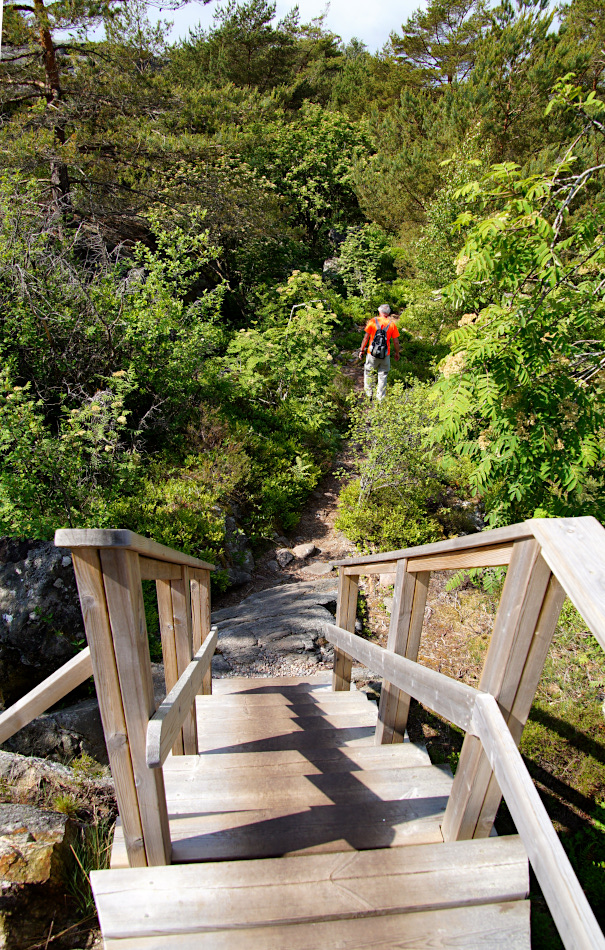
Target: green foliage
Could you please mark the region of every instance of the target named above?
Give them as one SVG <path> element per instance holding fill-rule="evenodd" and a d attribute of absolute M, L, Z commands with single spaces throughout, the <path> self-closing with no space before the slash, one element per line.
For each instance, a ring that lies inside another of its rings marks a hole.
<path fill-rule="evenodd" d="M 78 836 L 75 846 L 71 846 L 76 865 L 66 882 L 68 891 L 75 901 L 79 911 L 84 916 L 95 914 L 95 904 L 90 882 L 90 871 L 103 870 L 109 867 L 114 827 L 114 822 L 106 819 L 99 819 L 91 824 L 82 826 L 79 830 Z"/>
<path fill-rule="evenodd" d="M 71 818 L 76 816 L 78 809 L 78 802 L 74 795 L 67 793 L 63 793 L 55 796 L 52 802 L 52 809 L 56 812 L 63 814 Z"/>
<path fill-rule="evenodd" d="M 0 444 L 4 461 L 0 470 L 0 532 L 35 537 L 50 537 L 59 525 L 66 523 L 72 527 L 97 521 L 101 527 L 107 525 L 105 505 L 130 491 L 136 482 L 139 457 L 130 440 L 122 437 L 128 421 L 123 408 L 127 387 L 121 379 L 109 379 L 106 389 L 69 411 L 64 401 L 58 427 L 54 430 L 44 420 L 43 401 L 31 398 L 31 385 L 15 386 L 5 369 L 0 375 Z"/>
<path fill-rule="evenodd" d="M 502 567 L 496 567 L 494 568 L 473 568 L 456 572 L 447 580 L 445 588 L 448 592 L 460 588 L 464 584 L 470 584 L 490 594 L 500 593 L 503 585 L 506 574 L 506 568 Z"/>
<path fill-rule="evenodd" d="M 486 164 L 486 150 L 479 147 L 477 134 L 469 138 L 451 158 L 442 163 L 442 185 L 426 206 L 426 217 L 421 236 L 415 244 L 415 267 L 424 282 L 436 289 L 452 281 L 456 275 L 454 259 L 463 242 L 463 232 L 454 230 L 454 225 L 465 206 L 464 199 L 460 195 L 460 189 L 470 181 L 475 179 L 480 168 Z"/>
<path fill-rule="evenodd" d="M 380 551 L 397 549 L 440 539 L 446 532 L 443 521 L 450 504 L 445 500 L 448 483 L 455 485 L 454 471 L 447 475 L 439 447 L 434 445 L 430 437 L 429 386 L 418 383 L 411 388 L 396 382 L 387 389 L 387 398 L 381 403 L 368 404 L 363 402 L 351 410 L 351 438 L 360 450 L 357 462 L 358 477 L 346 485 L 340 495 L 337 525 L 362 551 Z"/>
<path fill-rule="evenodd" d="M 216 8 L 213 27 L 209 32 L 191 31 L 189 40 L 184 42 L 173 58 L 173 65 L 188 83 L 209 80 L 215 85 L 223 86 L 230 82 L 239 87 L 254 86 L 261 92 L 285 82 L 290 76 L 296 55 L 296 40 L 298 21 L 298 10 L 293 10 L 273 27 L 276 5 L 263 0 L 250 0 L 246 3 L 238 4 L 233 0 L 229 0 L 224 6 Z"/>
<path fill-rule="evenodd" d="M 539 507 L 552 515 L 605 514 L 602 497 L 595 490 L 602 473 L 603 443 L 599 433 L 605 422 L 601 369 L 605 349 L 603 287 L 605 268 L 605 204 L 593 190 L 600 171 L 576 169 L 571 150 L 545 175 L 524 176 L 515 164 L 495 165 L 482 181 L 463 188 L 477 212 L 464 212 L 458 222 L 470 231 L 458 260 L 460 275 L 443 293 L 453 306 L 471 308 L 451 335 L 452 353 L 442 364 L 443 378 L 436 386 L 441 436 L 473 462 L 472 482 L 479 491 L 488 492 L 489 519 L 492 524 L 511 522 L 530 516 Z M 569 108 L 576 102 L 596 124 L 605 107 L 592 95 L 584 101 L 579 92 L 563 87 L 559 103 Z"/>
<path fill-rule="evenodd" d="M 338 262 L 339 270 L 349 295 L 358 295 L 365 298 L 371 297 L 376 293 L 379 284 L 393 269 L 389 238 L 381 228 L 372 223 L 354 228 L 348 228 L 346 237 L 339 250 Z"/>
<path fill-rule="evenodd" d="M 369 143 L 365 131 L 337 113 L 328 111 L 318 104 L 304 102 L 297 116 L 288 123 L 276 122 L 264 125 L 258 140 L 248 152 L 250 165 L 261 173 L 278 188 L 285 201 L 288 223 L 302 234 L 315 250 L 324 245 L 330 227 L 342 227 L 362 220 L 353 183 L 352 169 L 354 161 L 367 151 Z"/>
<path fill-rule="evenodd" d="M 477 0 L 429 0 L 427 11 L 418 8 L 402 28 L 402 34 L 391 33 L 391 44 L 394 53 L 403 64 L 412 82 L 432 87 L 466 78 L 474 65 L 477 45 L 487 23 L 487 14 L 483 3 Z"/>

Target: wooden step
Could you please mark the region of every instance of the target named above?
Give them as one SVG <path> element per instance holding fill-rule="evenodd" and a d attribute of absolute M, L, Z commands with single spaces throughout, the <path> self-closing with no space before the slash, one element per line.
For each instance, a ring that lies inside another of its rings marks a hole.
<path fill-rule="evenodd" d="M 213 680 L 213 692 L 216 696 L 235 693 L 251 695 L 272 694 L 277 694 L 287 689 L 290 693 L 295 690 L 308 693 L 327 692 L 332 693 L 332 673 L 324 673 L 298 677 L 226 677 Z"/>
<path fill-rule="evenodd" d="M 234 712 L 240 709 L 262 711 L 262 707 L 285 714 L 291 709 L 300 710 L 300 715 L 312 715 L 314 710 L 326 710 L 360 708 L 377 708 L 375 703 L 371 702 L 363 692 L 337 693 L 327 692 L 320 695 L 298 691 L 291 693 L 265 693 L 258 695 L 250 695 L 238 693 L 219 695 L 198 696 L 196 699 L 198 710 L 202 710 L 215 708 Z"/>
<path fill-rule="evenodd" d="M 364 918 L 323 921 L 306 924 L 275 925 L 241 929 L 156 936 L 131 937 L 104 940 L 105 950 L 319 950 L 405 950 L 530 950 L 530 903 L 524 900 L 421 912 Z"/>
<path fill-rule="evenodd" d="M 295 703 L 296 705 L 307 704 L 317 705 L 323 703 L 369 702 L 367 693 L 359 689 L 340 690 L 336 692 L 329 686 L 324 685 L 317 689 L 303 689 L 299 686 L 282 686 L 278 688 L 263 687 L 239 692 L 218 692 L 214 687 L 216 683 L 212 680 L 212 695 L 198 697 L 201 702 L 222 703 L 226 706 L 235 704 L 258 705 L 266 706 Z M 259 682 L 259 680 L 247 680 L 246 682 Z"/>
<path fill-rule="evenodd" d="M 209 709 L 197 716 L 199 736 L 203 735 L 247 731 L 253 725 L 267 736 L 289 732 L 294 734 L 328 728 L 336 729 L 366 727 L 375 730 L 377 720 L 377 708 L 368 704 L 366 708 L 337 709 L 333 711 L 313 711 L 312 715 L 297 715 L 282 714 L 284 707 L 276 707 L 276 713 L 270 708 L 270 712 L 265 712 L 266 707 L 258 707 L 251 711 L 236 709 L 226 711 Z M 204 748 L 200 740 L 200 749 Z"/>
<path fill-rule="evenodd" d="M 184 863 L 276 857 L 284 855 L 400 847 L 415 844 L 442 842 L 441 828 L 448 795 L 438 793 L 422 797 L 382 802 L 371 795 L 363 803 L 345 804 L 330 804 L 297 808 L 292 805 L 264 809 L 228 810 L 229 804 L 225 801 L 225 811 L 205 814 L 203 802 L 196 813 L 169 815 L 173 863 Z M 111 862 L 112 868 L 127 867 L 127 862 L 121 826 L 117 824 Z"/>
<path fill-rule="evenodd" d="M 239 770 L 210 776 L 198 771 L 187 773 L 167 773 L 165 783 L 169 814 L 191 814 L 202 808 L 204 812 L 223 811 L 227 802 L 230 810 L 260 810 L 289 807 L 294 810 L 333 804 L 365 803 L 371 808 L 377 801 L 386 802 L 449 794 L 452 782 L 451 770 L 428 766 L 412 769 L 377 769 L 365 771 L 306 775 L 269 775 L 262 769 Z"/>
<path fill-rule="evenodd" d="M 263 769 L 267 775 L 314 774 L 332 772 L 347 772 L 378 768 L 414 768 L 431 765 L 430 759 L 424 746 L 407 741 L 397 744 L 334 748 L 327 747 L 308 750 L 293 749 L 271 752 L 210 753 L 193 756 L 169 756 L 163 769 L 167 782 L 169 773 L 198 772 L 202 775 L 224 774 L 226 770 L 245 771 L 252 769 Z"/>
<path fill-rule="evenodd" d="M 371 746 L 375 743 L 375 725 L 355 725 L 353 720 L 342 717 L 340 727 L 316 722 L 316 717 L 309 717 L 304 720 L 279 720 L 243 722 L 232 722 L 228 719 L 220 723 L 201 724 L 198 734 L 198 746 L 201 753 L 215 752 L 228 753 L 260 752 L 305 749 Z"/>
<path fill-rule="evenodd" d="M 255 948 L 314 950 L 318 947 L 433 947 L 446 946 L 529 947 L 528 912 L 519 908 L 509 912 L 507 905 L 523 902 L 529 887 L 527 858 L 518 836 L 380 851 L 322 854 L 274 860 L 225 862 L 218 864 L 92 872 L 91 879 L 106 947 L 148 950 L 152 947 Z M 165 938 L 183 935 L 182 942 L 167 943 Z M 463 941 L 466 932 L 474 943 Z M 447 914 L 456 907 L 458 915 Z"/>

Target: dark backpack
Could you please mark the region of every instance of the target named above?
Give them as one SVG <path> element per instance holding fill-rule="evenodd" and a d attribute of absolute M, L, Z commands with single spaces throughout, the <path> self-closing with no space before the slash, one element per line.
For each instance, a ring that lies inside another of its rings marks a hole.
<path fill-rule="evenodd" d="M 378 323 L 378 318 L 375 318 L 377 329 L 370 347 L 370 355 L 377 359 L 385 359 L 388 353 L 387 332 L 390 325 L 390 320 L 386 325 L 382 326 Z"/>

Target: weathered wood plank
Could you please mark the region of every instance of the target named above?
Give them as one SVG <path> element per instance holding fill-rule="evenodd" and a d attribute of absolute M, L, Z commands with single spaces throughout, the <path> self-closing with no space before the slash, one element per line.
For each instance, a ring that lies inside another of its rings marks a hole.
<path fill-rule="evenodd" d="M 145 759 L 147 724 L 155 709 L 147 633 L 141 583 L 138 567 L 138 554 L 117 548 L 105 548 L 100 551 L 103 578 L 129 743 L 148 865 L 170 864 L 170 838 L 162 772 L 148 769 Z"/>
<path fill-rule="evenodd" d="M 359 569 L 355 566 L 349 567 L 345 565 L 344 570 L 345 576 L 357 576 L 361 575 L 386 574 L 395 573 L 398 561 L 391 559 L 389 560 L 381 561 L 364 565 L 363 569 Z"/>
<path fill-rule="evenodd" d="M 271 725 L 270 735 L 280 735 L 284 732 L 296 733 L 316 729 L 339 729 L 363 726 L 376 727 L 377 710 L 373 703 L 368 703 L 364 706 L 352 706 L 348 710 L 333 706 L 329 709 L 320 709 L 316 706 L 312 706 L 307 710 L 307 706 L 275 706 L 270 708 L 269 713 Z M 210 735 L 215 731 L 223 733 L 226 727 L 230 734 L 236 729 L 266 729 L 266 725 L 262 722 L 263 708 L 257 706 L 247 710 L 232 709 L 228 711 L 199 711 L 199 735 Z"/>
<path fill-rule="evenodd" d="M 415 575 L 410 575 L 407 570 L 408 562 L 404 559 L 398 564 L 387 647 L 390 652 L 403 656 L 413 661 L 417 661 L 430 578 L 430 572 L 420 572 Z M 410 704 L 410 696 L 385 680 L 382 687 L 376 732 L 376 743 L 381 744 L 402 742 L 405 734 Z"/>
<path fill-rule="evenodd" d="M 525 671 L 530 677 L 534 690 L 540 672 L 526 666 L 538 620 L 549 584 L 551 572 L 540 555 L 540 544 L 533 539 L 517 543 L 509 566 L 480 683 L 479 689 L 495 696 L 508 720 Z M 486 836 L 490 833 L 500 799 L 497 788 L 492 784 L 492 770 L 477 738 L 467 735 L 464 741 L 443 829 L 444 837 L 449 840 Z"/>
<path fill-rule="evenodd" d="M 556 833 L 496 702 L 492 696 L 483 695 L 477 701 L 473 715 L 475 726 L 497 780 L 504 794 L 512 817 L 525 845 L 531 863 L 565 947 L 571 950 L 605 950 L 605 939 Z"/>
<path fill-rule="evenodd" d="M 87 647 L 53 673 L 0 715 L 0 743 L 4 742 L 15 733 L 64 697 L 92 675 L 92 664 L 89 647 Z"/>
<path fill-rule="evenodd" d="M 511 692 L 502 696 L 502 709 L 510 732 L 518 745 L 530 712 L 533 700 L 556 627 L 561 608 L 565 598 L 565 594 L 557 579 L 552 574 L 550 580 L 528 653 L 525 665 L 515 695 Z M 486 789 L 484 801 L 477 822 L 479 837 L 490 833 L 502 797 L 500 788 L 493 772 Z"/>
<path fill-rule="evenodd" d="M 211 715 L 213 709 L 219 714 L 237 715 L 240 711 L 243 715 L 252 714 L 256 711 L 259 716 L 270 715 L 294 717 L 300 715 L 311 715 L 320 714 L 324 711 L 349 710 L 353 711 L 358 710 L 377 709 L 376 704 L 367 698 L 363 691 L 352 690 L 345 693 L 341 691 L 337 693 L 327 692 L 319 697 L 300 693 L 296 696 L 285 696 L 281 694 L 270 694 L 250 695 L 230 694 L 206 696 L 198 696 L 196 702 L 199 711 L 204 710 L 204 715 Z"/>
<path fill-rule="evenodd" d="M 321 853 L 398 847 L 418 844 L 443 843 L 440 827 L 447 799 L 445 795 L 433 797 L 384 803 L 380 802 L 370 810 L 367 804 L 327 805 L 293 812 L 288 808 L 224 812 L 220 814 L 176 816 L 170 818 L 173 864 L 278 857 L 285 854 Z M 116 829 L 111 867 L 125 866 L 120 827 Z"/>
<path fill-rule="evenodd" d="M 480 568 L 491 566 L 503 566 L 509 564 L 514 545 L 510 544 L 500 544 L 482 548 L 475 551 L 467 550 L 452 553 L 409 558 L 407 570 L 413 572 L 443 570 L 454 570 Z"/>
<path fill-rule="evenodd" d="M 336 727 L 313 728 L 306 723 L 293 730 L 289 724 L 229 723 L 228 718 L 223 724 L 220 730 L 214 726 L 208 729 L 200 728 L 199 735 L 200 753 L 216 752 L 266 752 L 291 750 L 311 750 L 316 747 L 364 746 L 374 744 L 374 725 L 354 726 L 345 716 L 342 726 Z"/>
<path fill-rule="evenodd" d="M 372 848 L 388 848 L 419 843 L 443 843 L 439 825 L 446 802 L 446 796 L 376 804 L 369 814 L 367 803 L 350 805 L 330 805 L 293 812 L 288 808 L 226 812 L 198 817 L 176 816 L 171 819 L 174 863 L 273 857 L 290 854 L 319 853 L 349 850 L 357 851 Z"/>
<path fill-rule="evenodd" d="M 438 555 L 465 550 L 477 549 L 498 544 L 513 543 L 533 536 L 532 523 L 527 522 L 514 525 L 480 532 L 479 533 L 394 551 L 339 560 L 332 562 L 335 567 L 345 566 L 346 567 L 366 565 L 385 560 L 399 560 L 403 558 Z"/>
<path fill-rule="evenodd" d="M 314 695 L 317 691 L 325 693 L 332 693 L 331 684 L 332 677 L 329 672 L 304 676 L 250 677 L 227 677 L 217 680 L 215 686 L 215 694 L 223 695 L 236 693 L 242 695 L 255 695 L 271 693 L 279 693 L 286 690 L 285 695 L 297 691 Z"/>
<path fill-rule="evenodd" d="M 181 933 L 190 930 L 234 930 L 244 926 L 278 925 L 360 917 L 426 910 L 459 905 L 470 906 L 524 899 L 529 889 L 527 856 L 517 836 L 478 842 L 423 847 L 411 845 L 403 849 L 372 850 L 356 853 L 326 853 L 274 860 L 229 862 L 198 867 L 173 866 L 168 873 L 141 873 L 108 871 L 92 872 L 92 881 L 104 937 Z"/>
<path fill-rule="evenodd" d="M 82 548 L 73 554 L 73 563 L 87 639 L 90 650 L 96 690 L 111 769 L 115 784 L 118 807 L 121 818 L 127 863 L 132 867 L 145 866 L 147 862 L 133 768 L 114 649 L 104 589 L 101 565 L 98 550 Z"/>
<path fill-rule="evenodd" d="M 379 803 L 449 795 L 452 782 L 451 771 L 446 767 L 423 766 L 404 770 L 396 768 L 308 775 L 294 774 L 269 775 L 261 769 L 231 770 L 224 774 L 203 774 L 200 770 L 190 773 L 165 773 L 167 802 L 171 816 L 224 811 L 226 806 L 232 811 L 275 809 L 287 807 L 293 811 L 334 804 L 366 803 L 369 810 Z"/>
<path fill-rule="evenodd" d="M 572 602 L 581 614 L 600 645 L 605 651 L 605 530 L 594 517 L 577 517 L 579 518 L 533 519 L 528 524 L 542 547 L 542 556 L 560 582 Z"/>
<path fill-rule="evenodd" d="M 387 746 L 344 747 L 336 748 L 325 747 L 308 750 L 283 750 L 275 752 L 210 753 L 191 757 L 169 757 L 164 764 L 164 774 L 168 789 L 170 781 L 169 774 L 183 772 L 199 772 L 210 777 L 214 774 L 223 774 L 227 771 L 263 770 L 266 774 L 284 775 L 289 774 L 324 774 L 329 772 L 356 771 L 361 769 L 422 767 L 431 765 L 426 748 L 406 741 L 402 744 Z"/>
<path fill-rule="evenodd" d="M 354 631 L 356 615 L 359 577 L 355 574 L 347 574 L 343 568 L 339 569 L 336 619 L 337 625 L 347 630 Z M 333 691 L 349 691 L 351 682 L 352 660 L 347 654 L 336 648 L 334 652 L 334 664 L 332 685 Z"/>
<path fill-rule="evenodd" d="M 205 641 L 185 671 L 149 722 L 147 729 L 146 752 L 147 766 L 152 769 L 161 767 L 170 751 L 186 717 L 190 715 L 191 708 L 211 661 L 216 645 L 218 635 L 216 628 Z"/>
<path fill-rule="evenodd" d="M 405 947 L 422 950 L 530 950 L 530 901 L 518 901 L 472 907 L 454 908 L 353 919 L 326 920 L 318 922 L 248 928 L 183 934 L 110 939 L 105 941 L 105 950 L 316 950 L 320 948 L 337 948 L 341 950 L 392 950 Z"/>
<path fill-rule="evenodd" d="M 181 567 L 177 564 L 172 564 L 167 561 L 162 561 L 147 557 L 139 556 L 139 565 L 142 580 L 165 580 L 178 579 L 181 575 Z"/>
<path fill-rule="evenodd" d="M 174 622 L 172 600 L 172 594 L 170 580 L 156 580 L 156 586 L 163 662 L 164 666 L 164 677 L 167 695 L 173 690 L 179 678 L 178 665 L 174 632 Z M 182 731 L 176 738 L 172 749 L 173 755 L 184 755 L 183 746 Z"/>
<path fill-rule="evenodd" d="M 196 653 L 210 634 L 211 623 L 210 573 L 206 571 L 202 572 L 196 571 L 196 577 L 192 577 L 191 582 L 192 635 L 193 645 L 193 652 Z M 203 695 L 212 695 L 212 671 L 210 666 L 202 682 L 201 691 Z"/>
<path fill-rule="evenodd" d="M 55 532 L 55 546 L 75 549 L 83 547 L 90 548 L 112 548 L 132 551 L 144 556 L 158 560 L 213 571 L 216 567 L 201 560 L 167 547 L 126 529 L 60 529 Z"/>
<path fill-rule="evenodd" d="M 396 655 L 331 624 L 325 624 L 325 637 L 356 660 L 387 679 L 392 684 L 410 695 L 467 732 L 472 731 L 472 710 L 477 693 L 474 689 L 405 658 Z"/>
<path fill-rule="evenodd" d="M 317 705 L 313 704 L 303 704 L 299 706 L 283 705 L 240 707 L 236 706 L 213 707 L 208 704 L 197 704 L 198 714 L 198 729 L 203 728 L 204 723 L 222 723 L 227 716 L 230 723 L 247 723 L 258 722 L 261 717 L 269 717 L 275 723 L 280 722 L 283 728 L 288 728 L 287 722 L 296 722 L 301 719 L 317 721 L 318 727 L 322 728 L 325 724 L 341 725 L 345 716 L 351 725 L 376 725 L 377 717 L 377 708 L 375 704 L 367 702 L 350 703 L 345 707 L 339 703 Z M 332 723 L 333 717 L 337 717 L 339 723 Z"/>
<path fill-rule="evenodd" d="M 184 675 L 193 657 L 193 643 L 191 597 L 189 570 L 184 566 L 181 570 L 181 579 L 170 581 L 177 665 L 179 678 Z M 181 731 L 184 754 L 189 755 L 196 754 L 198 750 L 196 714 L 193 702 L 182 723 Z"/>

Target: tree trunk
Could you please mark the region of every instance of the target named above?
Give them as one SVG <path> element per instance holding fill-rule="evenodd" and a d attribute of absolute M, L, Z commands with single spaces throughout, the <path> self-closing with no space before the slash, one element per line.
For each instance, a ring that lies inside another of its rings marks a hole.
<path fill-rule="evenodd" d="M 55 107 L 62 97 L 59 68 L 57 62 L 56 51 L 49 25 L 48 17 L 43 0 L 34 0 L 34 6 L 38 25 L 40 42 L 43 52 L 43 57 L 46 80 L 46 99 L 49 107 Z M 50 175 L 53 205 L 64 221 L 71 217 L 72 210 L 69 174 L 66 164 L 58 157 L 53 157 L 50 162 Z M 54 137 L 58 152 L 66 142 L 65 123 L 59 119 L 54 128 Z"/>

